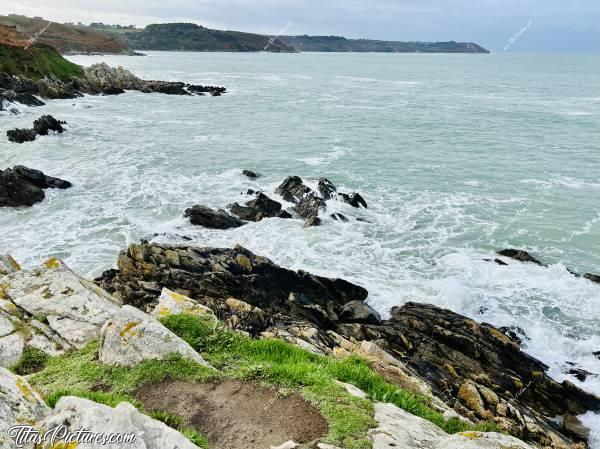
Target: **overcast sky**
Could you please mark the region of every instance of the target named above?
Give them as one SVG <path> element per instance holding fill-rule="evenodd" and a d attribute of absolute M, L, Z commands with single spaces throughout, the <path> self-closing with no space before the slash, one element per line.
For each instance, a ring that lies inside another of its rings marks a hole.
<path fill-rule="evenodd" d="M 0 14 L 19 13 L 31 16 L 41 16 L 56 21 L 80 21 L 86 23 L 96 21 L 143 26 L 150 23 L 187 21 L 215 28 L 278 34 L 289 24 L 286 34 L 333 34 L 356 38 L 434 41 L 454 40 L 476 42 L 493 51 L 538 52 L 600 52 L 600 0 L 345 0 L 21 0 L 0 0 Z M 520 35 L 508 49 L 504 50 L 516 33 Z"/>

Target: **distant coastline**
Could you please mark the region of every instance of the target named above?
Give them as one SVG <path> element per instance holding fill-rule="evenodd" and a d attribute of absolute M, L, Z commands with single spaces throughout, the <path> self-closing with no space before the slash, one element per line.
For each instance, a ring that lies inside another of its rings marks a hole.
<path fill-rule="evenodd" d="M 274 36 L 252 33 L 210 29 L 191 23 L 175 23 L 151 24 L 142 29 L 131 25 L 126 26 L 95 23 L 89 25 L 70 23 L 62 24 L 48 21 L 40 17 L 29 18 L 21 15 L 10 14 L 6 16 L 0 16 L 0 24 L 16 27 L 18 31 L 29 37 L 44 29 L 44 33 L 39 36 L 39 42 L 55 47 L 63 54 L 110 54 L 139 55 L 138 51 L 144 51 L 253 52 L 293 53 L 304 52 L 359 52 L 396 53 L 458 53 L 489 54 L 488 50 L 473 42 L 410 42 L 363 39 L 350 39 L 339 36 Z"/>

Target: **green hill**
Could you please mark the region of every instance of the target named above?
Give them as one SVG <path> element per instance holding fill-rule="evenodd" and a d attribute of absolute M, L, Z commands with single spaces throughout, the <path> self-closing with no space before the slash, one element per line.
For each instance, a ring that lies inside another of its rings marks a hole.
<path fill-rule="evenodd" d="M 243 32 L 214 30 L 190 23 L 172 23 L 168 24 L 155 24 L 147 26 L 144 30 L 126 31 L 120 30 L 119 35 L 123 37 L 132 49 L 139 50 L 171 50 L 194 51 L 215 51 L 254 52 L 266 50 L 273 52 L 296 52 L 294 48 L 275 39 L 271 42 L 271 36 Z"/>
<path fill-rule="evenodd" d="M 53 76 L 61 80 L 66 81 L 83 76 L 83 69 L 79 66 L 68 61 L 59 54 L 57 50 L 49 46 L 42 44 L 37 44 L 27 49 L 24 48 L 0 44 L 0 73 L 4 72 L 9 74 L 36 80 L 46 77 Z"/>

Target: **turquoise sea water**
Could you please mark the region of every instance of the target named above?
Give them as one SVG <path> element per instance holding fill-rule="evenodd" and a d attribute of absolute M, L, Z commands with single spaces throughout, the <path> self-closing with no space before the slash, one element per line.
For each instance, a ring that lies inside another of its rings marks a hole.
<path fill-rule="evenodd" d="M 152 52 L 148 57 L 78 56 L 70 59 L 85 66 L 100 60 L 127 67 L 140 77 L 225 85 L 230 92 L 222 97 L 177 97 L 131 93 L 116 97 L 94 97 L 52 102 L 42 109 L 26 108 L 19 117 L 0 116 L 0 130 L 29 125 L 41 112 L 69 121 L 69 132 L 19 146 L 0 140 L 1 165 L 25 164 L 75 182 L 71 191 L 49 192 L 47 201 L 30 209 L 0 211 L 0 249 L 29 265 L 51 256 L 60 257 L 82 274 L 93 276 L 115 264 L 118 251 L 130 243 L 162 232 L 190 236 L 193 244 L 230 246 L 238 242 L 286 267 L 346 278 L 369 288 L 371 303 L 384 313 L 392 306 L 409 301 L 430 302 L 496 325 L 519 325 L 528 334 L 527 350 L 550 365 L 551 374 L 600 394 L 600 377 L 581 383 L 565 373 L 567 361 L 600 374 L 600 361 L 591 354 L 600 350 L 600 285 L 571 276 L 564 267 L 583 272 L 600 272 L 600 56 L 365 54 L 241 54 Z M 329 209 L 370 221 L 345 223 L 327 221 L 321 228 L 303 229 L 301 221 L 271 219 L 230 231 L 213 231 L 190 226 L 181 216 L 187 206 L 199 203 L 218 208 L 244 199 L 239 193 L 256 187 L 270 193 L 287 174 L 296 174 L 311 182 L 325 175 L 344 191 L 360 191 L 370 204 L 367 211 L 332 202 Z M 552 265 L 548 268 L 512 262 L 507 268 L 483 261 L 503 247 L 522 247 Z M 244 167 L 261 172 L 265 176 L 252 182 L 239 175 Z M 184 242 L 174 235 L 159 241 Z"/>

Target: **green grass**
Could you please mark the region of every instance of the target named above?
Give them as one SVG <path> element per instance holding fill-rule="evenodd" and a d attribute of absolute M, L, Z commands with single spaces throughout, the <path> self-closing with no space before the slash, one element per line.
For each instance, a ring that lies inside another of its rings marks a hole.
<path fill-rule="evenodd" d="M 22 48 L 0 45 L 0 72 L 5 72 L 9 74 L 36 80 L 46 77 L 53 76 L 63 81 L 67 81 L 79 78 L 83 76 L 83 70 L 80 66 L 70 62 L 61 56 L 56 50 L 51 47 L 38 44 L 26 50 Z"/>
<path fill-rule="evenodd" d="M 296 391 L 320 409 L 330 428 L 325 442 L 349 449 L 366 449 L 371 447 L 366 432 L 376 424 L 373 418 L 373 401 L 390 402 L 411 413 L 429 420 L 450 433 L 471 430 L 496 430 L 493 424 L 472 426 L 458 419 L 445 421 L 442 415 L 431 408 L 427 399 L 416 395 L 388 382 L 370 368 L 367 362 L 354 356 L 341 360 L 314 354 L 279 340 L 254 340 L 227 329 L 221 324 L 211 320 L 190 315 L 178 315 L 162 318 L 162 323 L 193 346 L 217 371 L 212 370 L 175 355 L 163 361 L 146 361 L 134 368 L 110 367 L 98 362 L 98 342 L 92 342 L 82 349 L 64 356 L 48 359 L 44 370 L 31 376 L 30 381 L 52 407 L 61 395 L 81 396 L 112 406 L 126 400 L 142 410 L 142 405 L 133 399 L 134 394 L 142 385 L 172 379 L 194 382 L 204 382 L 221 379 L 229 379 L 261 382 L 287 392 Z M 205 438 L 186 427 L 179 417 L 163 411 L 148 414 L 180 430 L 200 447 L 208 447 Z M 366 392 L 371 400 L 353 397 L 337 384 L 336 380 L 352 384 Z"/>
<path fill-rule="evenodd" d="M 11 370 L 17 374 L 22 375 L 26 375 L 42 370 L 45 366 L 49 358 L 47 354 L 36 348 L 28 347 L 23 352 L 21 358 L 15 365 L 11 367 Z"/>

